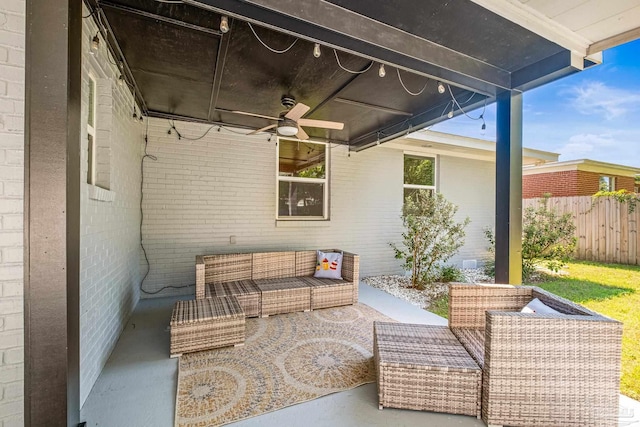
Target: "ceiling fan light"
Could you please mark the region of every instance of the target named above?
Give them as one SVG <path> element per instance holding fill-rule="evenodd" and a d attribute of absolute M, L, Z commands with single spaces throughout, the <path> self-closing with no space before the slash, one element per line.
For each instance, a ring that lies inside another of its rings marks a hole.
<path fill-rule="evenodd" d="M 277 130 L 278 134 L 285 136 L 293 136 L 297 134 L 298 132 L 298 127 L 296 126 L 291 125 L 287 124 L 283 124 L 283 125 L 278 126 Z"/>

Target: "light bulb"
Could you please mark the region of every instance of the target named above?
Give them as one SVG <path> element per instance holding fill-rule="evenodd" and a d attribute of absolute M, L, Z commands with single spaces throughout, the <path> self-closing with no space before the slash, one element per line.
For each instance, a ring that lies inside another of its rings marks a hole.
<path fill-rule="evenodd" d="M 96 34 L 92 39 L 90 49 L 90 54 L 95 55 L 95 54 L 98 50 L 100 45 L 100 40 L 97 33 Z"/>
<path fill-rule="evenodd" d="M 321 55 L 320 45 L 319 43 L 315 43 L 313 51 L 313 55 L 315 58 L 319 58 Z"/>
<path fill-rule="evenodd" d="M 118 79 L 118 84 L 119 86 L 123 86 L 125 81 L 124 77 L 121 73 Z"/>
<path fill-rule="evenodd" d="M 484 122 L 481 127 L 481 130 L 484 130 L 482 131 L 486 130 L 486 125 Z"/>
<path fill-rule="evenodd" d="M 229 27 L 228 18 L 227 16 L 222 16 L 220 22 L 220 30 L 222 33 L 226 33 L 229 31 Z"/>
<path fill-rule="evenodd" d="M 379 77 L 384 77 L 386 76 L 386 72 L 384 66 L 384 64 L 380 64 L 378 72 Z"/>
<path fill-rule="evenodd" d="M 454 112 L 452 107 L 452 110 L 449 111 L 447 115 L 448 118 L 450 119 L 454 117 Z"/>
<path fill-rule="evenodd" d="M 139 121 L 142 122 L 143 122 L 143 117 L 142 112 L 139 117 Z"/>
<path fill-rule="evenodd" d="M 133 112 L 132 116 L 133 120 L 137 120 L 138 116 L 136 112 L 135 106 Z"/>
<path fill-rule="evenodd" d="M 438 91 L 440 94 L 444 94 L 446 89 L 443 83 L 442 82 L 438 82 L 437 85 Z"/>
<path fill-rule="evenodd" d="M 118 66 L 120 70 L 123 70 L 124 68 L 124 63 L 121 59 L 118 63 Z"/>

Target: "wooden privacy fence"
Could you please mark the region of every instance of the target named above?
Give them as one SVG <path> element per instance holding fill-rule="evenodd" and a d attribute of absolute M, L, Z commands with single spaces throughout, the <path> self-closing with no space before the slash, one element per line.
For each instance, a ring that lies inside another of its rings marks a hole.
<path fill-rule="evenodd" d="M 629 213 L 627 203 L 622 204 L 613 198 L 609 197 L 599 198 L 595 200 L 589 196 L 575 196 L 573 197 L 557 197 L 548 199 L 548 207 L 562 214 L 569 213 L 573 216 L 576 227 L 577 247 L 575 255 L 577 259 L 611 263 L 632 264 L 640 265 L 640 235 L 639 231 L 640 223 L 640 203 L 633 213 Z M 527 207 L 538 206 L 540 199 L 523 199 L 523 212 Z"/>

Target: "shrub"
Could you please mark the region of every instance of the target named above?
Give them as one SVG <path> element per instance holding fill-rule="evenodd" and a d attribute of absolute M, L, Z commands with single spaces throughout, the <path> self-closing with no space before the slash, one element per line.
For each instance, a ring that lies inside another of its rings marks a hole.
<path fill-rule="evenodd" d="M 577 240 L 574 235 L 576 226 L 570 213 L 561 215 L 548 207 L 548 197 L 541 199 L 537 207 L 532 206 L 525 209 L 523 217 L 522 250 L 522 259 L 523 281 L 528 282 L 539 264 L 543 265 L 553 271 L 557 271 L 565 265 L 571 259 L 576 246 Z M 495 254 L 495 239 L 492 230 L 486 229 L 485 234 L 490 244 L 489 252 Z M 488 262 L 485 266 L 485 273 L 492 268 L 495 277 L 495 263 L 490 266 Z"/>
<path fill-rule="evenodd" d="M 618 201 L 621 204 L 627 204 L 629 214 L 632 214 L 635 210 L 637 205 L 640 200 L 640 195 L 629 191 L 625 189 L 614 191 L 600 191 L 593 195 L 592 198 L 593 201 L 592 206 L 601 198 L 606 198 L 611 197 Z"/>
<path fill-rule="evenodd" d="M 442 194 L 436 193 L 432 195 L 426 191 L 422 190 L 406 198 L 402 214 L 403 225 L 405 230 L 402 234 L 402 244 L 401 248 L 392 243 L 390 245 L 394 249 L 396 258 L 404 260 L 404 268 L 411 270 L 412 286 L 420 289 L 436 280 L 438 275 L 438 264 L 448 259 L 457 252 L 464 243 L 464 229 L 470 222 L 469 217 L 461 222 L 455 222 L 454 217 L 458 209 L 454 204 L 446 200 Z"/>
<path fill-rule="evenodd" d="M 458 282 L 464 280 L 464 276 L 462 272 L 458 267 L 451 265 L 447 265 L 440 267 L 440 269 L 438 281 L 445 283 L 454 282 Z"/>

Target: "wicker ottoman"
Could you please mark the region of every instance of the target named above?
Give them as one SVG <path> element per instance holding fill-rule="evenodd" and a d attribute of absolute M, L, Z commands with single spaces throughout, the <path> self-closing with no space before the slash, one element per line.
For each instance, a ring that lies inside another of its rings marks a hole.
<path fill-rule="evenodd" d="M 171 357 L 177 357 L 184 353 L 200 351 L 214 348 L 244 344 L 245 334 L 245 317 L 242 309 L 235 297 L 221 297 L 217 298 L 207 298 L 195 300 L 179 301 L 174 305 L 170 326 L 171 339 L 170 350 Z"/>
<path fill-rule="evenodd" d="M 223 283 L 209 284 L 206 285 L 205 294 L 205 298 L 229 296 L 235 296 L 243 310 L 246 317 L 256 317 L 260 316 L 261 298 L 261 293 L 259 289 L 252 280 L 242 280 Z"/>
<path fill-rule="evenodd" d="M 480 418 L 481 386 L 482 371 L 446 326 L 437 326 L 379 322 L 374 322 L 374 359 L 376 367 L 379 399 L 379 408 L 387 407 L 471 415 Z"/>
<path fill-rule="evenodd" d="M 310 311 L 311 291 L 309 286 L 298 278 L 281 278 L 277 279 L 262 279 L 254 281 L 262 293 L 261 316 L 266 317 L 270 315 L 287 313 L 305 311 Z"/>

